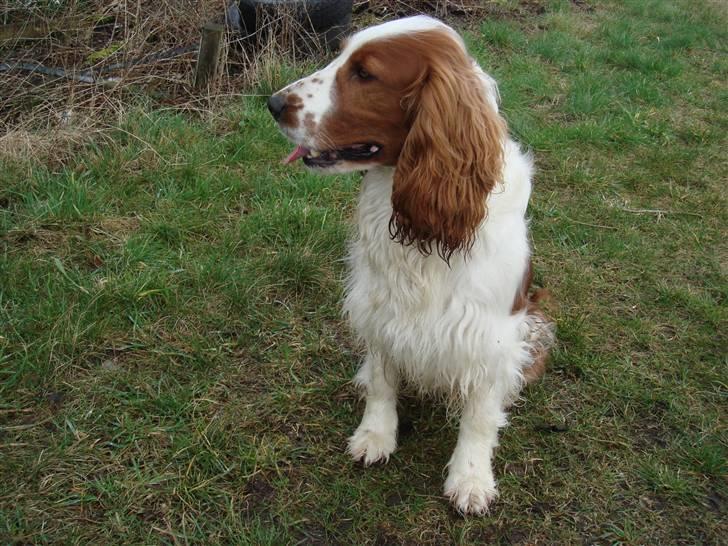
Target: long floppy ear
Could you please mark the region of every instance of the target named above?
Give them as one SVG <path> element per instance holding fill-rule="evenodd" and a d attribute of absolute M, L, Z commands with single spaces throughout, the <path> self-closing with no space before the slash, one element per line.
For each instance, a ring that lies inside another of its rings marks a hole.
<path fill-rule="evenodd" d="M 434 244 L 439 255 L 447 262 L 456 251 L 467 253 L 472 246 L 476 230 L 485 217 L 487 196 L 502 174 L 503 154 L 506 132 L 505 122 L 486 98 L 486 91 L 481 75 L 461 45 L 448 35 L 441 46 L 431 48 L 425 73 L 402 103 L 410 113 L 412 124 L 396 165 L 392 197 L 393 213 L 389 228 L 393 239 L 403 244 L 415 244 L 423 254 L 430 255 Z"/>

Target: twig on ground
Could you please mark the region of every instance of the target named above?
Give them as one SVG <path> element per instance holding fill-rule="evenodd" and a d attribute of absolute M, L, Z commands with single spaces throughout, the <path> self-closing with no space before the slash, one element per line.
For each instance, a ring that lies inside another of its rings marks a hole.
<path fill-rule="evenodd" d="M 633 209 L 624 207 L 620 207 L 620 210 L 630 213 L 637 214 L 654 214 L 659 216 L 663 215 L 672 214 L 679 214 L 693 216 L 703 218 L 701 214 L 685 211 L 679 211 L 656 209 Z"/>
<path fill-rule="evenodd" d="M 564 216 L 564 218 L 573 223 L 590 227 L 605 229 L 615 230 L 618 229 L 617 227 L 598 224 L 595 224 L 578 221 L 566 216 Z"/>
<path fill-rule="evenodd" d="M 15 70 L 20 70 L 25 71 L 74 80 L 84 83 L 98 84 L 103 85 L 116 85 L 119 80 L 115 78 L 100 78 L 94 77 L 90 72 L 70 72 L 60 68 L 47 67 L 39 63 L 0 63 L 0 72 Z"/>

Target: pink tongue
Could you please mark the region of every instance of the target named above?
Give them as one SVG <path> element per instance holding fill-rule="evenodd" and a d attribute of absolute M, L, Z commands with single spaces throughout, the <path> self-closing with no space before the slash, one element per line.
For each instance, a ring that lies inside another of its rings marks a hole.
<path fill-rule="evenodd" d="M 294 161 L 309 154 L 311 150 L 305 147 L 298 145 L 283 162 L 285 164 L 289 164 Z"/>

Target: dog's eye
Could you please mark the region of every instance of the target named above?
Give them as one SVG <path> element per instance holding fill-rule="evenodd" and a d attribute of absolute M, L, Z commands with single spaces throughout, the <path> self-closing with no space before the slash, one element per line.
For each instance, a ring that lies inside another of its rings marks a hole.
<path fill-rule="evenodd" d="M 367 81 L 367 80 L 371 80 L 375 79 L 374 76 L 369 73 L 365 68 L 361 66 L 357 68 L 356 74 L 359 79 Z"/>

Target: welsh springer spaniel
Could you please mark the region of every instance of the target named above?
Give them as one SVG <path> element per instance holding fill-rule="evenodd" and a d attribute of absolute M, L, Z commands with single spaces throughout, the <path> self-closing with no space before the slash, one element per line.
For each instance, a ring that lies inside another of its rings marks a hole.
<path fill-rule="evenodd" d="M 368 28 L 350 37 L 339 56 L 327 67 L 282 89 L 269 99 L 268 107 L 283 132 L 296 146 L 285 162 L 301 159 L 307 167 L 323 173 L 367 171 L 362 182 L 357 215 L 358 233 L 350 248 L 348 278 L 344 310 L 368 350 L 355 380 L 365 391 L 366 405 L 361 423 L 348 442 L 348 453 L 365 464 L 388 460 L 397 445 L 397 388 L 403 379 L 423 391 L 444 393 L 460 412 L 459 438 L 448 465 L 445 493 L 461 513 L 483 514 L 497 494 L 491 463 L 499 429 L 507 423 L 506 410 L 525 382 L 542 375 L 554 328 L 540 310 L 530 290 L 530 251 L 525 213 L 531 190 L 532 161 L 508 135 L 505 122 L 498 112 L 497 85 L 468 54 L 461 38 L 448 25 L 421 15 Z"/>

